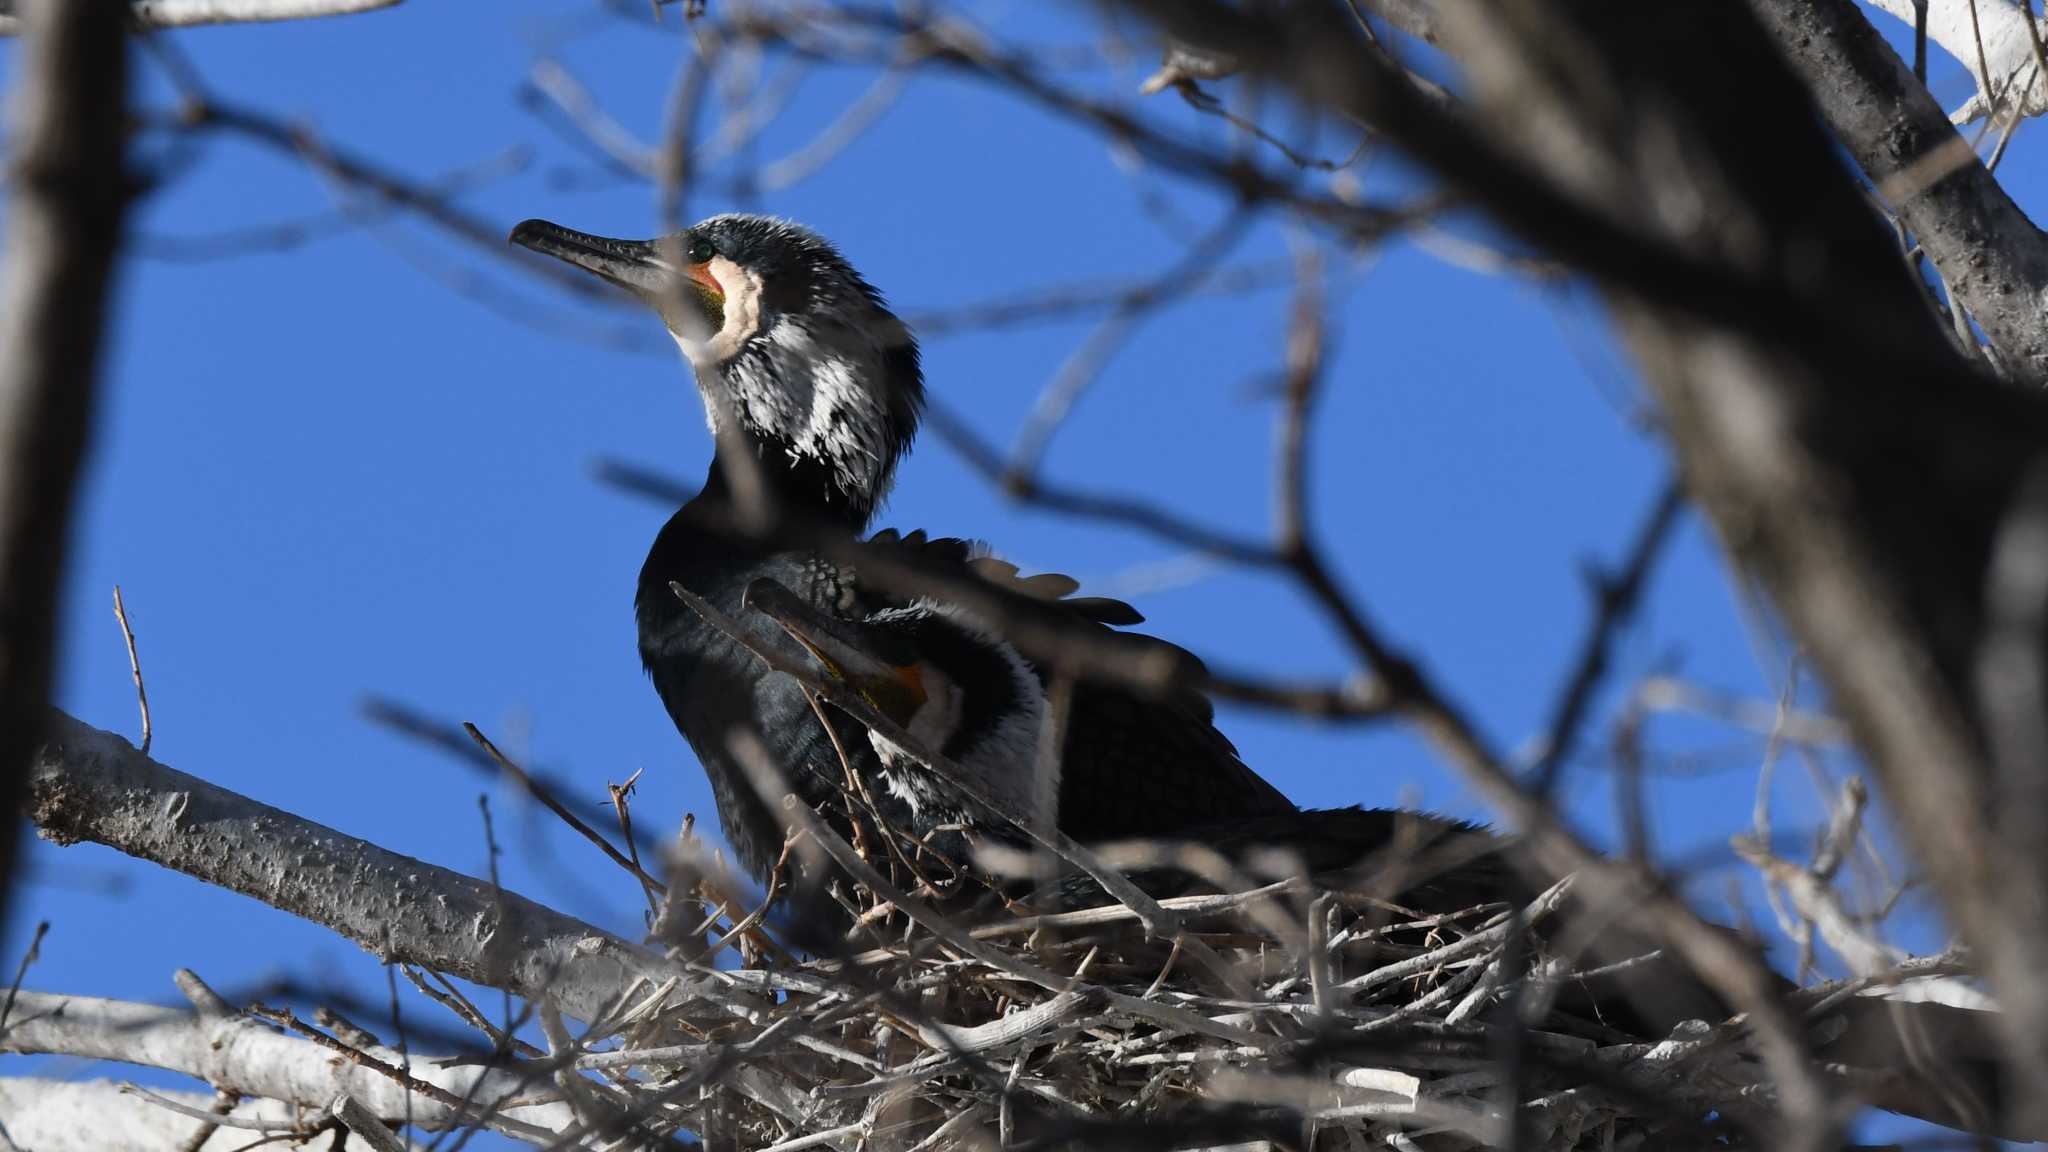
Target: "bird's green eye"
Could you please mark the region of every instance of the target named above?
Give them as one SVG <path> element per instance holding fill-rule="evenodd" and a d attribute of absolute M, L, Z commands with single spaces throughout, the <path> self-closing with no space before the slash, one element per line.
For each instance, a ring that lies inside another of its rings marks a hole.
<path fill-rule="evenodd" d="M 699 264 L 708 262 L 717 254 L 710 241 L 701 237 L 692 238 L 688 251 L 688 257 L 690 262 Z"/>

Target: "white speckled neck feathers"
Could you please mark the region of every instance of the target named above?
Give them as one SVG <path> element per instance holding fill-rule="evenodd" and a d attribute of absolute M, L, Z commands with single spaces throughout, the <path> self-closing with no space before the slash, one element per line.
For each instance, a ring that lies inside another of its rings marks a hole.
<path fill-rule="evenodd" d="M 765 217 L 735 214 L 712 217 L 692 230 L 719 246 L 710 270 L 726 288 L 723 326 L 703 341 L 673 332 L 705 391 L 707 420 L 717 434 L 720 409 L 729 410 L 759 446 L 762 461 L 773 466 L 777 452 L 806 472 L 817 470 L 835 491 L 824 494 L 824 503 L 847 509 L 863 524 L 889 492 L 896 465 L 914 436 L 924 397 L 916 341 L 874 288 L 822 238 L 794 224 Z"/>

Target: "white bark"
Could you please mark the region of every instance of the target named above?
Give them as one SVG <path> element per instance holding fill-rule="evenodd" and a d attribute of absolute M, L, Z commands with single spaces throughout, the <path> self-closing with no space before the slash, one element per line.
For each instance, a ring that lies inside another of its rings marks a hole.
<path fill-rule="evenodd" d="M 732 1012 L 731 993 L 690 976 L 684 967 L 554 910 L 461 874 L 389 851 L 171 769 L 143 755 L 124 739 L 53 711 L 47 741 L 30 769 L 30 814 L 43 837 L 62 843 L 90 840 L 237 892 L 332 929 L 386 960 L 404 960 L 536 1000 L 550 998 L 566 1013 L 586 1021 L 597 1019 L 637 986 L 636 1002 L 664 984 L 673 1005 L 702 994 Z"/>
<path fill-rule="evenodd" d="M 29 1078 L 0 1078 L 0 1122 L 14 1147 L 24 1152 L 166 1152 L 184 1147 L 184 1142 L 204 1126 L 202 1121 L 180 1115 L 124 1090 L 115 1080 L 63 1081 Z M 229 1114 L 237 1120 L 289 1126 L 296 1120 L 290 1107 L 274 1101 L 245 1099 Z M 245 1128 L 221 1127 L 199 1148 L 200 1152 L 225 1152 L 248 1145 L 258 1135 Z M 156 1091 L 156 1095 L 201 1112 L 211 1109 L 213 1093 Z"/>
<path fill-rule="evenodd" d="M 171 28 L 221 24 L 289 21 L 372 11 L 397 4 L 401 0 L 134 0 L 131 16 L 137 25 L 147 28 Z M 19 30 L 19 18 L 4 9 L 12 6 L 0 2 L 0 35 L 15 35 Z"/>
<path fill-rule="evenodd" d="M 217 1087 L 319 1111 L 328 1109 L 338 1095 L 346 1094 L 383 1120 L 412 1120 L 429 1128 L 448 1127 L 454 1119 L 448 1106 L 406 1089 L 388 1076 L 345 1059 L 307 1039 L 280 1033 L 242 1016 L 213 1016 L 171 1007 L 21 990 L 4 1035 L 0 1035 L 0 1052 L 57 1054 L 142 1065 L 188 1075 Z M 412 1077 L 461 1097 L 469 1096 L 494 1115 L 490 1128 L 559 1131 L 575 1120 L 568 1106 L 558 1103 L 509 1107 L 497 1118 L 498 1104 L 547 1092 L 552 1082 L 545 1076 L 529 1078 L 513 1072 L 413 1055 L 409 1063 Z M 366 1054 L 393 1067 L 402 1066 L 400 1054 L 387 1048 L 368 1048 Z M 41 1150 L 17 1137 L 21 1148 Z"/>
<path fill-rule="evenodd" d="M 2034 116 L 2048 110 L 2048 85 L 2042 84 L 2025 14 L 2010 0 L 1927 0 L 1927 38 L 1964 65 L 1979 89 L 1975 95 L 1951 115 L 1955 124 L 1966 124 L 1987 116 L 1993 107 L 1992 94 L 1982 90 L 1986 76 L 1999 95 L 2022 98 L 2021 115 Z M 1866 0 L 1873 6 L 1913 26 L 1918 18 L 1913 0 Z M 1978 48 L 1980 35 L 1983 49 L 1981 63 Z"/>

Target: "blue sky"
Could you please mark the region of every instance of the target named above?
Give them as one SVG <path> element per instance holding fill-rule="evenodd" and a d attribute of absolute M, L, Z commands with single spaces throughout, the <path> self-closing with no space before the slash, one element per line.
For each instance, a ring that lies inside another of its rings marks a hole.
<path fill-rule="evenodd" d="M 198 263 L 136 258 L 125 267 L 97 437 L 65 589 L 60 702 L 86 722 L 134 734 L 135 702 L 109 591 L 123 585 L 148 681 L 158 759 L 213 782 L 435 864 L 478 873 L 485 861 L 476 794 L 494 795 L 510 887 L 625 932 L 637 931 L 636 889 L 606 862 L 462 767 L 363 719 L 370 694 L 479 724 L 515 755 L 574 783 L 576 801 L 599 816 L 607 784 L 643 770 L 635 815 L 644 823 L 713 815 L 706 783 L 639 670 L 630 600 L 642 554 L 669 510 L 594 482 L 593 461 L 612 456 L 696 482 L 711 454 L 688 371 L 648 316 L 587 307 L 403 217 L 282 250 Z M 1584 292 L 1476 273 L 1398 241 L 1348 267 L 1332 300 L 1335 355 L 1314 451 L 1316 513 L 1344 578 L 1392 635 L 1422 655 L 1503 747 L 1537 735 L 1588 617 L 1581 564 L 1619 554 L 1665 475 L 1663 454 L 1633 423 L 1634 374 Z M 303 119 L 328 140 L 420 177 L 469 168 L 520 148 L 529 163 L 464 195 L 465 207 L 505 227 L 529 215 L 623 236 L 656 230 L 652 190 L 608 178 L 521 107 L 517 90 L 537 51 L 578 27 L 559 54 L 629 129 L 653 141 L 686 33 L 528 0 L 469 6 L 414 2 L 384 13 L 308 24 L 195 30 L 175 37 L 219 96 Z M 1092 137 L 981 85 L 923 75 L 875 128 L 809 181 L 750 201 L 700 187 L 692 211 L 747 207 L 794 217 L 829 235 L 907 316 L 1064 282 L 1143 275 L 1172 265 L 1182 241 L 1141 208 L 1150 194 L 1204 225 L 1228 205 L 1155 171 L 1134 176 Z M 1187 301 L 1122 349 L 1054 445 L 1049 476 L 1162 499 L 1218 524 L 1256 533 L 1267 522 L 1275 403 L 1256 383 L 1278 365 L 1288 300 L 1285 289 Z M 54 922 L 30 986 L 92 995 L 163 999 L 180 965 L 228 988 L 287 973 L 381 990 L 376 962 L 323 930 L 106 850 L 34 845 L 6 938 L 12 958 L 37 920 Z M 1200 565 L 1168 545 L 1007 505 L 933 436 L 910 458 L 880 523 L 986 537 L 1027 569 L 1056 568 L 1130 597 L 1160 634 L 1236 666 L 1301 677 L 1343 675 L 1345 655 L 1302 598 L 1274 580 Z M 1221 721 L 1251 763 L 1305 805 L 1414 803 L 1478 819 L 1487 813 L 1419 742 L 1399 729 L 1317 726 L 1226 708 Z M 1767 698 L 1779 668 L 1760 666 L 1712 539 L 1689 514 L 1619 655 L 1624 675 L 1667 667 L 1716 690 Z M 184 237 L 333 212 L 332 190 L 298 161 L 215 136 L 199 164 L 141 212 L 138 237 Z M 1718 860 L 1749 817 L 1761 744 L 1727 728 L 1673 720 L 1658 728 L 1661 747 L 1695 750 L 1651 789 L 1657 844 L 1677 858 Z M 1006 441 L 1093 317 L 929 340 L 928 386 L 987 436 Z M 872 77 L 844 68 L 809 76 L 755 151 L 773 159 L 809 141 Z M 970 8 L 999 29 L 1075 44 L 1090 28 L 1031 5 Z M 1577 766 L 1568 796 L 1584 828 L 1613 843 L 1607 768 Z M 1817 811 L 1805 772 L 1789 766 L 1778 790 L 1782 831 L 1803 830 Z M 2043 181 L 2024 132 L 2001 173 L 2025 206 Z M 1284 259 L 1287 236 L 1272 223 L 1251 232 L 1232 260 Z M 1393 156 L 1371 158 L 1365 187 L 1388 194 L 1418 183 Z M 457 289 L 481 277 L 546 324 L 506 316 Z M 1177 131 L 1214 132 L 1169 95 L 1143 109 Z M 1121 72 L 1075 77 L 1132 93 L 1153 59 L 1144 51 Z M 1726 917 L 1728 873 L 1714 873 L 1696 889 Z M 633 332 L 630 351 L 563 336 Z M 1951 69 L 1937 89 L 1952 105 L 1967 82 Z"/>

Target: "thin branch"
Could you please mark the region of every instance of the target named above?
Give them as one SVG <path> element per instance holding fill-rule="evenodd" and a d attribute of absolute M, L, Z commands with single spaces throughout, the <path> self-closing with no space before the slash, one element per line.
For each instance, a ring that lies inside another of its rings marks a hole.
<path fill-rule="evenodd" d="M 602 849 L 615 861 L 621 860 L 616 848 L 572 811 L 562 797 L 572 793 L 572 787 L 561 778 L 541 770 L 522 768 L 499 756 L 494 756 L 490 742 L 470 733 L 471 725 L 445 722 L 394 699 L 374 695 L 363 702 L 362 711 L 368 719 L 410 739 L 421 741 L 494 779 L 509 776 L 522 793 L 527 794 Z M 633 860 L 642 849 L 654 855 L 660 848 L 650 840 L 634 845 L 634 855 L 624 858 L 627 871 L 634 872 Z"/>
<path fill-rule="evenodd" d="M 288 251 L 327 237 L 357 230 L 404 211 L 399 203 L 380 198 L 342 210 L 321 211 L 255 225 L 195 233 L 150 233 L 137 236 L 134 243 L 137 256 L 173 263 L 204 263 L 253 253 Z M 523 146 L 512 146 L 493 156 L 421 183 L 423 194 L 453 199 L 481 187 L 524 171 L 532 160 L 531 150 Z"/>
<path fill-rule="evenodd" d="M 374 1152 L 409 1152 L 406 1144 L 380 1119 L 372 1114 L 360 1103 L 346 1093 L 336 1095 L 328 1110 L 329 1115 L 344 1126 L 348 1131 L 366 1144 Z"/>
<path fill-rule="evenodd" d="M 1129 308 L 1148 291 L 1149 283 L 1120 278 L 1109 281 L 1089 281 L 1035 288 L 1021 293 L 948 308 L 905 312 L 904 320 L 925 342 L 964 331 L 995 329 L 1031 323 L 1053 322 L 1086 312 Z M 1254 292 L 1292 282 L 1295 273 L 1293 260 L 1249 261 L 1200 271 L 1182 290 L 1186 296 L 1229 295 Z"/>
<path fill-rule="evenodd" d="M 658 175 L 659 164 L 655 153 L 608 113 L 589 90 L 559 61 L 551 57 L 542 57 L 534 61 L 529 71 L 530 91 L 544 98 L 566 118 L 579 134 L 577 138 L 586 142 L 605 160 L 625 173 L 639 178 L 652 179 Z"/>
<path fill-rule="evenodd" d="M 151 718 L 143 675 L 140 666 L 135 635 L 128 620 L 121 590 L 117 583 L 113 592 L 114 611 L 122 632 L 136 692 L 141 724 L 141 739 L 138 750 L 146 757 L 150 748 L 153 734 Z"/>
<path fill-rule="evenodd" d="M 0 1007 L 0 1038 L 4 1036 L 24 979 L 31 966 L 39 959 L 41 945 L 51 926 L 50 921 L 42 921 L 37 924 L 31 940 L 22 957 L 4 1002 Z"/>
<path fill-rule="evenodd" d="M 1906 23 L 1913 30 L 1915 55 L 1911 73 L 1923 87 L 1927 84 L 1924 57 L 1927 41 L 1932 40 L 1963 65 L 1976 82 L 1977 92 L 1949 117 L 1957 126 L 2001 115 L 2001 109 L 2015 117 L 2033 117 L 2048 108 L 2039 85 L 2033 82 L 2017 83 L 2022 72 L 2028 71 L 2033 62 L 2025 16 L 2027 4 L 2018 0 L 1868 0 L 1869 4 Z"/>
<path fill-rule="evenodd" d="M 252 1016 L 278 1025 L 311 1041 L 314 1046 L 399 1087 L 402 1109 L 395 1119 L 409 1124 L 415 1121 L 415 1097 L 422 1097 L 444 1108 L 450 1123 L 480 1123 L 529 1142 L 550 1140 L 554 1132 L 510 1117 L 506 1101 L 488 1106 L 475 1106 L 458 1093 L 409 1073 L 403 1053 L 365 1050 L 331 1036 L 299 1020 L 293 1012 L 267 1009 L 259 1005 L 249 1008 Z M 522 1080 L 514 1100 L 525 1096 Z"/>
<path fill-rule="evenodd" d="M 619 297 L 596 281 L 555 261 L 545 260 L 503 242 L 507 229 L 457 206 L 444 190 L 420 183 L 362 154 L 333 144 L 308 127 L 283 120 L 251 106 L 206 96 L 191 100 L 176 119 L 159 125 L 173 131 L 230 133 L 301 160 L 338 181 L 385 203 L 416 214 L 495 261 L 500 261 L 582 298 L 613 302 Z"/>
<path fill-rule="evenodd" d="M 532 797 L 585 838 L 600 848 L 606 856 L 636 878 L 644 888 L 656 893 L 666 892 L 666 886 L 646 872 L 637 861 L 637 848 L 632 855 L 620 852 L 605 836 L 575 814 L 547 789 L 541 786 L 508 758 L 474 724 L 464 721 L 462 730 L 485 751 L 495 765 Z M 629 839 L 632 833 L 631 824 L 622 820 L 622 826 Z"/>
<path fill-rule="evenodd" d="M 1607 673 L 1613 642 L 1633 617 L 1654 564 L 1669 537 L 1683 503 L 1683 490 L 1676 477 L 1667 478 L 1619 573 L 1613 576 L 1596 571 L 1588 575 L 1594 595 L 1594 614 L 1582 641 L 1578 658 L 1553 708 L 1542 753 L 1532 770 L 1533 788 L 1539 796 L 1550 795 L 1573 751 L 1591 703 Z"/>
<path fill-rule="evenodd" d="M 202 1109 L 159 1094 L 135 1084 L 122 1084 L 121 1091 L 164 1111 L 198 1120 L 216 1127 L 226 1127 L 267 1133 L 308 1134 L 307 1125 L 296 1119 L 288 1121 L 275 1121 L 252 1119 L 216 1113 L 211 1105 Z"/>
<path fill-rule="evenodd" d="M 1368 678 L 1329 684 L 1273 679 L 1230 668 L 1213 659 L 1161 667 L 1159 647 L 1124 648 L 1118 634 L 1097 628 L 1071 629 L 1044 613 L 1042 606 L 1011 601 L 986 581 L 909 563 L 884 551 L 868 550 L 827 528 L 807 533 L 784 524 L 779 531 L 796 531 L 811 543 L 860 568 L 862 575 L 905 597 L 929 595 L 961 603 L 995 626 L 1031 660 L 1094 680 L 1118 683 L 1147 694 L 1182 686 L 1241 703 L 1324 720 L 1363 722 L 1385 718 L 1389 711 L 1386 695 Z M 1026 504 L 1091 519 L 1135 527 L 1201 552 L 1258 568 L 1282 569 L 1287 559 L 1265 541 L 1230 535 L 1182 518 L 1166 508 L 1136 498 L 1098 493 L 1036 480 L 1008 493 Z M 665 474 L 612 458 L 600 458 L 592 470 L 601 483 L 672 508 L 691 499 L 696 493 Z M 1004 474 L 1001 454 L 935 401 L 928 406 L 928 418 L 939 435 L 988 481 L 1000 482 Z M 735 527 L 735 536 L 754 536 Z"/>
<path fill-rule="evenodd" d="M 1004 470 L 1006 487 L 1028 486 L 1037 475 L 1054 435 L 1068 418 L 1077 402 L 1115 354 L 1134 334 L 1144 318 L 1171 304 L 1209 269 L 1223 261 L 1248 228 L 1251 217 L 1244 206 L 1237 207 L 1152 280 L 1129 294 L 1075 349 L 1040 394 L 1024 427 L 1019 431 Z"/>
<path fill-rule="evenodd" d="M 177 1152 L 201 1152 L 221 1126 L 217 1123 L 208 1121 L 196 1128 L 179 1147 Z M 244 1098 L 240 1093 L 218 1088 L 213 1101 L 208 1110 L 212 1115 L 225 1116 L 233 1112 Z"/>

